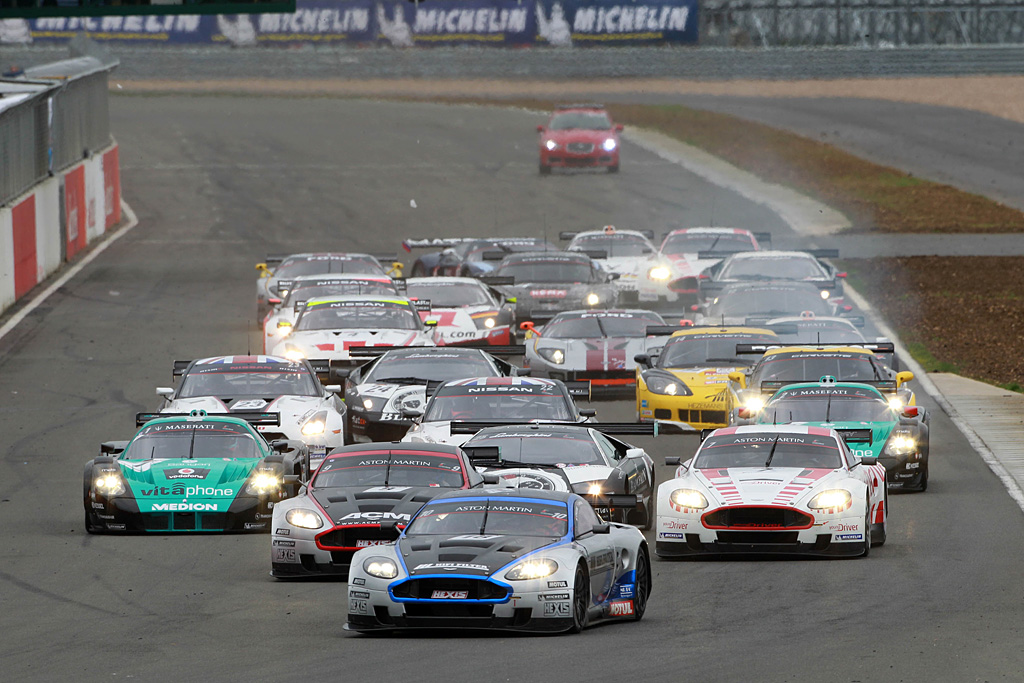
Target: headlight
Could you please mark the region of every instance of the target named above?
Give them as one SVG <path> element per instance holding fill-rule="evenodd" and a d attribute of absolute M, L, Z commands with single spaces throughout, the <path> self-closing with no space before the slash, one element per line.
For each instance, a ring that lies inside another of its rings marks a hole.
<path fill-rule="evenodd" d="M 601 300 L 599 296 L 595 293 L 589 293 L 585 299 L 586 305 L 591 306 L 595 306 L 599 304 Z"/>
<path fill-rule="evenodd" d="M 765 402 L 763 398 L 758 396 L 747 398 L 742 405 L 753 413 L 758 413 L 765 407 Z"/>
<path fill-rule="evenodd" d="M 284 354 L 285 357 L 289 360 L 296 362 L 306 359 L 306 353 L 300 349 L 294 348 L 288 348 Z"/>
<path fill-rule="evenodd" d="M 378 578 L 389 579 L 395 578 L 398 573 L 398 568 L 395 562 L 387 558 L 381 557 L 371 557 L 364 561 L 363 568 L 370 575 Z"/>
<path fill-rule="evenodd" d="M 555 348 L 542 348 L 538 350 L 538 355 L 554 364 L 559 365 L 564 364 L 565 359 L 563 350 Z"/>
<path fill-rule="evenodd" d="M 822 290 L 820 294 L 821 294 L 821 298 L 826 300 L 830 298 L 830 294 L 831 293 L 826 290 Z"/>
<path fill-rule="evenodd" d="M 126 489 L 123 481 L 119 474 L 113 473 L 100 474 L 94 481 L 94 487 L 96 491 L 105 496 L 111 496 L 123 494 Z"/>
<path fill-rule="evenodd" d="M 373 399 L 375 398 L 364 398 L 359 404 L 359 406 L 366 411 L 372 412 L 382 409 L 386 401 L 381 398 Z"/>
<path fill-rule="evenodd" d="M 602 143 L 602 147 L 605 151 L 609 152 L 614 151 L 617 146 L 616 140 L 612 138 L 608 138 Z"/>
<path fill-rule="evenodd" d="M 905 435 L 893 435 L 885 445 L 885 453 L 896 456 L 910 454 L 916 451 L 917 447 L 916 440 L 912 437 Z"/>
<path fill-rule="evenodd" d="M 704 495 L 698 491 L 690 489 L 677 489 L 672 492 L 669 497 L 669 501 L 673 508 L 678 510 L 682 508 L 699 509 L 704 509 L 708 507 L 708 502 Z"/>
<path fill-rule="evenodd" d="M 902 412 L 904 405 L 903 400 L 897 397 L 892 397 L 894 398 L 889 399 L 888 404 L 889 408 L 897 412 Z"/>
<path fill-rule="evenodd" d="M 558 148 L 558 144 L 553 140 L 548 139 L 544 144 L 546 148 L 550 151 L 554 151 Z"/>
<path fill-rule="evenodd" d="M 654 280 L 667 280 L 671 275 L 671 271 L 668 267 L 662 266 L 654 266 L 648 272 L 648 278 Z"/>
<path fill-rule="evenodd" d="M 852 496 L 849 491 L 841 489 L 833 489 L 824 491 L 814 496 L 808 504 L 809 509 L 822 510 L 830 510 L 834 512 L 838 512 L 850 508 L 852 504 Z"/>
<path fill-rule="evenodd" d="M 599 495 L 602 493 L 605 480 L 599 480 L 595 481 L 588 481 L 578 482 L 572 485 L 571 487 L 574 492 L 580 495 L 590 495 L 594 496 Z"/>
<path fill-rule="evenodd" d="M 282 483 L 280 478 L 276 474 L 269 472 L 257 472 L 250 480 L 246 487 L 246 493 L 250 495 L 264 495 L 275 491 L 279 489 Z"/>
<path fill-rule="evenodd" d="M 684 383 L 678 380 L 663 376 L 658 375 L 654 375 L 645 379 L 648 388 L 652 393 L 673 396 L 688 396 L 693 394 Z"/>
<path fill-rule="evenodd" d="M 543 578 L 551 575 L 558 570 L 558 565 L 553 559 L 535 559 L 519 563 L 505 574 L 505 578 L 509 580 L 526 580 Z"/>
<path fill-rule="evenodd" d="M 308 419 L 303 425 L 301 429 L 302 436 L 314 436 L 323 434 L 325 431 L 327 416 L 327 411 L 319 411 Z"/>
<path fill-rule="evenodd" d="M 318 529 L 322 527 L 324 523 L 320 515 L 313 511 L 306 509 L 296 508 L 289 510 L 286 514 L 286 521 L 293 526 L 308 529 Z"/>
<path fill-rule="evenodd" d="M 484 321 L 484 325 L 487 329 L 491 329 L 495 326 L 496 322 L 494 318 L 486 318 Z"/>

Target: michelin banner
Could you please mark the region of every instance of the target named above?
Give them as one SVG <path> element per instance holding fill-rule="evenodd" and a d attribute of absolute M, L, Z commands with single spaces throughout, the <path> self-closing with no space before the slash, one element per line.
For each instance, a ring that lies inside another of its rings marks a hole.
<path fill-rule="evenodd" d="M 397 47 L 462 44 L 518 46 L 542 45 L 569 46 L 651 43 L 697 43 L 697 0 L 423 0 L 417 3 L 406 0 L 297 0 L 297 12 L 290 14 L 271 14 L 204 16 L 127 16 L 84 18 L 51 18 L 0 21 L 0 43 L 49 43 L 65 41 L 84 30 L 96 41 L 134 44 L 202 45 L 313 44 L 389 45 Z"/>

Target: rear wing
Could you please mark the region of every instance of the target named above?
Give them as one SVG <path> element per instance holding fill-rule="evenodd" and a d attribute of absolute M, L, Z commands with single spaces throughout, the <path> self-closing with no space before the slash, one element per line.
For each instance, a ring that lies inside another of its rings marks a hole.
<path fill-rule="evenodd" d="M 736 253 L 743 253 L 733 250 L 716 250 L 714 251 L 698 251 L 697 256 L 698 260 L 719 260 L 724 259 Z"/>
<path fill-rule="evenodd" d="M 872 443 L 873 439 L 873 433 L 871 429 L 836 429 L 836 430 L 847 444 L 856 443 Z"/>
<path fill-rule="evenodd" d="M 561 231 L 559 234 L 559 240 L 564 241 L 570 241 L 580 234 L 580 231 Z M 630 232 L 636 232 L 641 234 L 649 240 L 655 240 L 655 231 L 648 229 L 632 230 L 631 228 Z"/>
<path fill-rule="evenodd" d="M 577 423 L 555 422 L 540 422 L 509 419 L 511 420 L 477 420 L 455 421 L 450 423 L 451 434 L 475 434 L 481 430 L 490 427 L 536 425 L 540 427 L 547 425 L 562 427 L 573 427 L 583 429 L 593 429 L 607 435 L 637 435 L 658 436 L 660 432 L 658 421 L 639 423 Z"/>
<path fill-rule="evenodd" d="M 569 253 L 578 254 L 582 254 L 593 260 L 608 259 L 608 254 L 607 250 L 589 249 L 579 249 L 573 248 L 567 252 Z"/>
<path fill-rule="evenodd" d="M 770 249 L 772 242 L 772 232 L 764 232 L 752 231 L 752 234 L 757 241 L 760 246 L 764 246 Z"/>
<path fill-rule="evenodd" d="M 511 252 L 501 251 L 484 251 L 482 254 L 482 259 L 485 261 L 501 261 Z"/>
<path fill-rule="evenodd" d="M 817 258 L 839 258 L 839 249 L 806 249 L 808 250 L 801 250 Z"/>
<path fill-rule="evenodd" d="M 585 397 L 588 401 L 591 397 L 591 383 L 588 381 L 565 381 L 564 383 L 570 395 L 574 397 Z"/>
<path fill-rule="evenodd" d="M 877 354 L 895 354 L 894 342 L 816 342 L 803 344 L 799 343 L 777 344 L 736 344 L 736 355 L 763 354 L 768 351 L 783 348 L 800 348 L 825 350 L 831 348 L 843 347 L 862 348 Z"/>
<path fill-rule="evenodd" d="M 646 327 L 646 336 L 670 336 L 676 332 L 684 330 L 689 330 L 693 328 L 693 326 L 674 325 L 650 325 Z"/>
<path fill-rule="evenodd" d="M 494 356 L 514 356 L 525 355 L 525 345 L 459 345 L 450 347 L 454 349 L 477 349 Z M 351 346 L 348 350 L 349 356 L 370 358 L 380 356 L 392 350 L 409 349 L 446 348 L 444 347 L 419 347 L 397 346 Z M 317 365 L 326 363 L 326 361 L 311 361 L 315 369 Z M 347 363 L 338 367 L 348 367 Z"/>
<path fill-rule="evenodd" d="M 172 377 L 179 377 L 184 375 L 186 370 L 193 361 L 191 360 L 175 360 L 173 363 L 172 373 Z"/>
<path fill-rule="evenodd" d="M 276 266 L 281 264 L 289 255 L 274 254 L 272 255 L 267 255 L 263 262 L 268 266 Z"/>
<path fill-rule="evenodd" d="M 431 300 L 427 299 L 423 300 L 419 299 L 411 300 L 411 301 L 418 312 L 430 312 L 432 309 L 431 304 Z"/>
<path fill-rule="evenodd" d="M 222 413 L 208 413 L 201 411 L 193 411 L 198 414 L 186 413 L 136 413 L 136 426 L 140 427 L 152 420 L 162 418 L 184 418 L 193 417 L 197 418 L 216 417 L 228 417 L 242 419 L 253 425 L 264 426 L 280 426 L 280 413 L 267 413 L 255 411 L 242 411 Z"/>
<path fill-rule="evenodd" d="M 412 238 L 401 241 L 402 246 L 405 251 L 410 252 L 414 249 L 421 248 L 448 248 L 463 243 L 477 240 L 478 238 L 463 237 L 461 238 Z"/>

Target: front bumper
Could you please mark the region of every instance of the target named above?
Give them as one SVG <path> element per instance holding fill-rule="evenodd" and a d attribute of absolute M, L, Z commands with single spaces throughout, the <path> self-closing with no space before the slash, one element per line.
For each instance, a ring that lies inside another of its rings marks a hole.
<path fill-rule="evenodd" d="M 877 461 L 885 467 L 888 488 L 896 490 L 915 490 L 921 488 L 924 484 L 924 480 L 928 466 L 928 457 L 920 453 L 916 453 L 909 456 L 897 457 L 882 455 Z"/>
<path fill-rule="evenodd" d="M 116 497 L 112 499 L 86 500 L 86 511 L 93 526 L 102 532 L 153 533 L 184 533 L 245 532 L 269 532 L 274 501 L 266 498 L 239 496 L 229 502 L 225 500 L 192 499 L 186 503 L 168 502 L 166 511 L 140 511 L 136 499 L 132 497 Z"/>
<path fill-rule="evenodd" d="M 292 528 L 282 530 L 291 532 L 287 535 L 274 530 L 271 548 L 272 575 L 279 578 L 343 576 L 348 574 L 353 556 L 360 548 L 393 542 L 398 536 L 397 530 L 381 530 L 380 524 L 355 524 L 335 527 L 327 531 L 319 530 L 314 535 L 311 531 Z"/>
<path fill-rule="evenodd" d="M 657 421 L 673 424 L 685 431 L 720 428 L 729 426 L 730 401 L 726 400 L 715 400 L 711 398 L 694 396 L 678 397 L 657 394 L 647 391 L 637 394 L 637 408 L 639 421 Z"/>
<path fill-rule="evenodd" d="M 619 165 L 619 154 L 618 149 L 608 153 L 599 145 L 594 145 L 593 150 L 589 152 L 569 152 L 564 145 L 555 150 L 549 150 L 545 147 L 541 147 L 540 154 L 540 165 L 564 168 L 569 167 L 611 167 Z"/>
<path fill-rule="evenodd" d="M 353 410 L 351 422 L 351 433 L 350 437 L 354 443 L 397 441 L 403 437 L 414 422 L 411 420 L 380 420 L 381 413 L 365 413 Z"/>

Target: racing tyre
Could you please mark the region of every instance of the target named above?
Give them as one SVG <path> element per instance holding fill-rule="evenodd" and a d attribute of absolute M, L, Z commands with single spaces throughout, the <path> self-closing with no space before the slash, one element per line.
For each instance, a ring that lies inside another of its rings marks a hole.
<path fill-rule="evenodd" d="M 608 173 L 610 174 L 614 174 L 619 172 L 619 166 L 617 163 L 616 165 L 610 166 L 608 168 Z"/>
<path fill-rule="evenodd" d="M 928 467 L 926 462 L 923 470 L 921 476 L 920 484 L 917 490 L 919 492 L 925 492 L 928 487 Z"/>
<path fill-rule="evenodd" d="M 866 558 L 870 555 L 871 545 L 872 545 L 871 540 L 870 511 L 870 499 L 866 501 L 866 514 L 863 528 L 864 532 L 863 552 L 861 556 Z"/>
<path fill-rule="evenodd" d="M 651 584 L 650 563 L 646 549 L 641 549 L 637 559 L 636 572 L 633 621 L 640 621 L 644 615 L 651 590 Z"/>
<path fill-rule="evenodd" d="M 539 171 L 540 175 L 549 175 L 551 172 L 551 166 L 540 163 L 539 166 Z"/>
<path fill-rule="evenodd" d="M 886 486 L 883 496 L 883 508 L 884 512 L 883 517 L 883 522 L 877 525 L 875 533 L 872 534 L 872 545 L 876 546 L 880 546 L 884 545 L 887 539 L 887 519 L 889 507 L 888 496 L 888 489 Z"/>
<path fill-rule="evenodd" d="M 590 582 L 588 574 L 584 567 L 581 563 L 577 568 L 574 583 L 574 588 L 572 608 L 572 616 L 573 622 L 569 632 L 576 633 L 580 633 L 587 625 L 589 618 L 588 612 L 590 601 Z"/>

